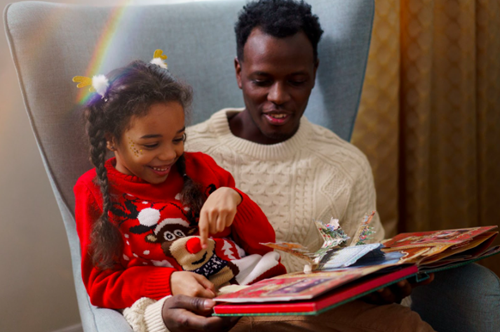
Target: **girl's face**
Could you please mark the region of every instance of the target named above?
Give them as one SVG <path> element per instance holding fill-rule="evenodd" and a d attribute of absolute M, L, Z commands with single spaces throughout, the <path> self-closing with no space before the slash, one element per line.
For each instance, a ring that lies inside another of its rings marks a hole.
<path fill-rule="evenodd" d="M 120 172 L 129 175 L 134 175 L 152 184 L 158 184 L 164 182 L 167 178 L 171 169 L 184 151 L 184 146 L 185 120 L 183 107 L 177 102 L 161 103 L 153 104 L 145 116 L 131 118 L 128 129 L 123 132 L 119 144 L 114 138 L 110 143 L 108 140 L 108 148 L 114 151 L 116 158 L 116 169 Z"/>

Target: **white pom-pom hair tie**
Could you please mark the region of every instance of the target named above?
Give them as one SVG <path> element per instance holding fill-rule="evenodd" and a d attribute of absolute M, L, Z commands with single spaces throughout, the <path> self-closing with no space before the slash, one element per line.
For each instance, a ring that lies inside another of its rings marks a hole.
<path fill-rule="evenodd" d="M 89 91 L 98 93 L 103 99 L 109 86 L 109 82 L 107 78 L 103 75 L 98 75 L 91 77 L 77 76 L 73 77 L 72 82 L 78 82 L 77 88 L 81 88 L 89 86 Z"/>
<path fill-rule="evenodd" d="M 109 82 L 105 75 L 97 75 L 92 77 L 92 86 L 98 94 L 102 96 L 103 99 L 109 86 Z"/>
<path fill-rule="evenodd" d="M 107 91 L 109 87 L 109 82 L 108 78 L 104 75 L 96 75 L 91 78 L 83 76 L 77 76 L 73 77 L 72 81 L 78 83 L 76 88 L 81 88 L 89 86 L 89 91 L 98 93 L 103 98 L 106 103 L 107 99 L 104 99 Z M 150 63 L 154 64 L 166 69 L 168 68 L 166 63 L 163 61 L 167 59 L 167 56 L 162 53 L 164 52 L 160 49 L 155 50 L 153 58 Z"/>
<path fill-rule="evenodd" d="M 164 52 L 160 49 L 156 49 L 158 50 L 155 50 L 153 58 L 150 62 L 150 63 L 155 64 L 163 68 L 168 69 L 168 67 L 166 63 L 163 61 L 167 59 L 167 56 L 162 53 Z"/>

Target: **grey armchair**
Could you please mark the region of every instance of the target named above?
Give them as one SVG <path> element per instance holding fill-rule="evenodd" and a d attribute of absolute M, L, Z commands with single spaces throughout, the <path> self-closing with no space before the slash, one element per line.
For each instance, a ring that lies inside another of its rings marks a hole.
<path fill-rule="evenodd" d="M 150 60 L 155 49 L 162 48 L 168 56 L 167 62 L 171 71 L 192 85 L 195 92 L 192 123 L 202 121 L 221 108 L 244 106 L 234 78 L 233 60 L 236 52 L 233 27 L 238 12 L 246 1 L 235 0 L 161 5 L 118 7 L 95 7 L 34 2 L 22 2 L 9 5 L 4 11 L 4 21 L 13 60 L 16 67 L 25 105 L 40 152 L 66 228 L 70 247 L 76 291 L 84 331 L 131 331 L 121 314 L 112 310 L 97 308 L 91 305 L 80 275 L 80 253 L 79 240 L 75 230 L 73 186 L 79 176 L 91 167 L 87 157 L 80 112 L 81 106 L 78 102 L 79 91 L 71 81 L 72 76 L 106 73 L 135 59 Z M 320 66 L 318 72 L 316 86 L 311 97 L 306 115 L 311 121 L 330 128 L 346 140 L 350 138 L 359 103 L 369 46 L 374 10 L 374 0 L 309 0 L 318 16 L 325 32 L 319 47 Z M 43 39 L 32 31 L 44 31 Z"/>

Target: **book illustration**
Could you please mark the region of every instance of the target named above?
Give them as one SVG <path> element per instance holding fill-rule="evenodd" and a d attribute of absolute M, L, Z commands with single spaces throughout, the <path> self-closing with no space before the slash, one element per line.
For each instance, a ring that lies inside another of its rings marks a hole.
<path fill-rule="evenodd" d="M 340 226 L 338 219 L 331 218 L 330 222 L 326 224 L 320 221 L 314 221 L 317 229 L 323 240 L 323 244 L 319 250 L 312 252 L 306 247 L 300 244 L 291 242 L 261 243 L 261 244 L 272 248 L 295 256 L 305 260 L 308 264 L 303 271 L 311 271 L 321 269 L 324 264 L 329 263 L 333 265 L 337 264 L 337 267 L 347 266 L 352 264 L 369 251 L 377 249 L 380 245 L 366 247 L 362 247 L 371 237 L 374 233 L 370 223 L 375 213 L 375 210 L 369 215 L 365 216 L 362 221 L 355 234 L 353 243 L 360 246 L 360 248 L 346 251 L 340 250 L 346 247 L 346 243 L 350 239 Z"/>
<path fill-rule="evenodd" d="M 491 232 L 491 231 L 479 235 L 475 238 L 462 244 L 457 245 L 450 247 L 442 252 L 434 255 L 426 255 L 421 262 L 421 264 L 427 264 L 435 262 L 443 259 L 447 257 L 455 255 L 473 249 L 480 250 L 482 253 L 482 248 L 485 247 L 484 249 L 490 246 L 497 234 L 496 232 Z M 468 253 L 473 255 L 473 252 Z"/>
<path fill-rule="evenodd" d="M 323 271 L 333 271 L 338 269 L 347 268 L 355 269 L 360 267 L 373 266 L 375 265 L 380 266 L 384 266 L 387 268 L 391 266 L 399 266 L 408 263 L 403 261 L 404 253 L 398 251 L 385 253 L 381 250 L 382 246 L 380 243 L 369 244 L 369 245 L 349 247 L 343 249 L 339 252 L 350 250 L 352 248 L 366 247 L 366 252 L 359 255 L 356 260 L 348 265 L 339 267 L 338 264 L 329 264 L 330 262 L 323 265 L 320 270 Z"/>
<path fill-rule="evenodd" d="M 433 231 L 422 232 L 404 233 L 399 234 L 391 239 L 386 240 L 381 242 L 387 247 L 393 250 L 427 246 L 446 245 L 457 245 L 469 241 L 476 236 L 483 233 L 497 228 L 497 226 L 488 226 L 484 227 L 478 227 L 457 229 Z"/>
<path fill-rule="evenodd" d="M 340 250 L 333 251 L 326 261 L 323 262 L 320 269 L 322 270 L 339 268 L 346 267 L 350 266 L 354 264 L 361 258 L 366 255 L 370 253 L 375 256 L 383 256 L 384 254 L 380 249 L 384 246 L 379 243 L 372 243 L 374 244 L 369 244 L 352 246 L 344 248 Z"/>
<path fill-rule="evenodd" d="M 313 298 L 335 288 L 384 268 L 384 266 L 368 266 L 355 269 L 342 269 L 330 272 L 324 271 L 314 271 L 310 273 L 294 273 L 263 280 L 236 292 L 222 295 L 215 298 L 213 300 L 219 302 L 242 303 L 254 303 L 280 301 L 303 300 Z"/>
<path fill-rule="evenodd" d="M 370 215 L 366 215 L 363 220 L 361 224 L 358 228 L 355 234 L 351 243 L 351 247 L 353 245 L 361 245 L 365 244 L 370 240 L 371 240 L 373 236 L 375 233 L 374 229 L 371 225 L 371 222 L 376 212 L 377 211 L 373 211 Z"/>
<path fill-rule="evenodd" d="M 386 254 L 386 255 L 390 253 L 402 253 L 402 258 L 401 256 L 400 263 L 416 263 L 422 259 L 423 255 L 431 249 L 430 247 L 422 247 L 420 248 L 412 248 L 406 249 L 403 251 L 398 250 L 392 251 L 386 251 L 386 248 L 382 249 Z"/>
<path fill-rule="evenodd" d="M 278 242 L 274 243 L 260 243 L 263 245 L 274 249 L 283 252 L 293 255 L 304 260 L 308 262 L 308 264 L 313 265 L 316 257 L 314 253 L 310 252 L 308 248 L 300 244 L 291 242 Z"/>
<path fill-rule="evenodd" d="M 498 234 L 497 226 L 486 226 L 480 227 L 425 232 L 403 233 L 396 236 L 383 242 L 385 248 L 381 249 L 385 252 L 402 252 L 404 255 L 401 260 L 402 263 L 416 263 L 422 271 L 429 266 L 443 266 L 471 260 L 479 259 L 489 247 Z"/>

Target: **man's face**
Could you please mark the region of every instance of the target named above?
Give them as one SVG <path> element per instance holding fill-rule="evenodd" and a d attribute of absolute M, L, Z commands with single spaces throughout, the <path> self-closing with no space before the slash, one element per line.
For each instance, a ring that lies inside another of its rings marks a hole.
<path fill-rule="evenodd" d="M 235 68 L 238 85 L 242 90 L 247 113 L 243 118 L 252 120 L 243 124 L 244 138 L 263 144 L 273 144 L 285 141 L 293 136 L 299 128 L 301 118 L 306 108 L 311 91 L 314 86 L 317 63 L 314 58 L 312 45 L 303 32 L 284 38 L 276 38 L 262 32 L 259 28 L 255 28 L 251 33 L 243 49 L 243 61 L 235 60 Z"/>

